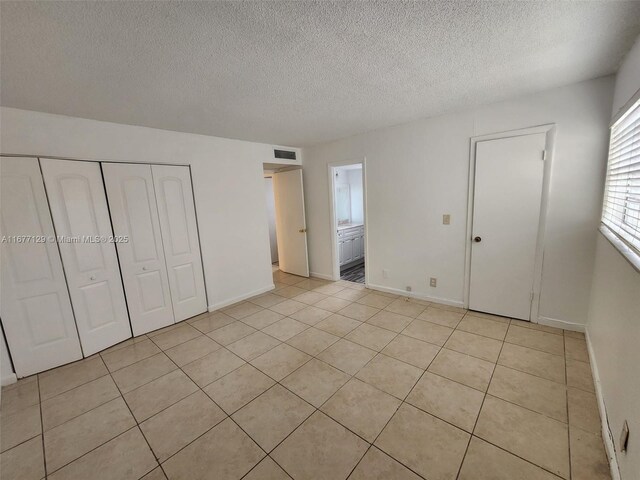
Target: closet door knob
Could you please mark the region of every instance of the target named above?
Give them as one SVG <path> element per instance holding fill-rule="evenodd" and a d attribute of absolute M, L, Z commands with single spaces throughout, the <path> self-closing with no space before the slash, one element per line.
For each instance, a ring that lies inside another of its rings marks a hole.
<path fill-rule="evenodd" d="M 477 243 L 480 243 L 482 240 L 480 236 L 475 236 L 477 237 L 474 237 L 473 241 Z"/>
<path fill-rule="evenodd" d="M 143 269 L 141 270 L 146 271 L 147 269 L 147 267 L 145 266 L 141 268 Z"/>

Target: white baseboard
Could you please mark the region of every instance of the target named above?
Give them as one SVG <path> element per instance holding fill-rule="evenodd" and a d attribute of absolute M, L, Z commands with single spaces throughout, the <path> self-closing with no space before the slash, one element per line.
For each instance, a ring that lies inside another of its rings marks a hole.
<path fill-rule="evenodd" d="M 17 382 L 17 377 L 15 373 L 10 374 L 2 377 L 0 381 L 1 386 L 4 386 L 12 384 Z"/>
<path fill-rule="evenodd" d="M 455 300 L 437 297 L 430 296 L 413 292 L 408 292 L 404 290 L 371 284 L 367 284 L 367 288 L 384 292 L 391 293 L 406 297 L 414 298 L 441 304 L 458 307 L 463 307 L 463 302 Z"/>
<path fill-rule="evenodd" d="M 548 326 L 553 327 L 559 328 L 572 331 L 580 332 L 585 333 L 585 325 L 547 317 L 539 316 L 537 323 Z"/>
<path fill-rule="evenodd" d="M 315 272 L 310 272 L 310 276 L 312 277 L 321 279 L 326 280 L 333 281 L 333 279 L 332 275 L 328 275 Z"/>
<path fill-rule="evenodd" d="M 271 285 L 239 296 L 216 303 L 208 306 L 208 311 L 212 312 L 247 299 L 270 291 L 274 289 L 276 285 L 272 284 Z"/>
<path fill-rule="evenodd" d="M 604 442 L 606 452 L 609 462 L 612 480 L 621 480 L 614 443 L 610 431 L 606 408 L 601 385 L 597 362 L 590 338 L 588 329 L 586 329 L 585 334 L 587 346 L 592 372 L 595 390 L 601 422 L 602 437 Z"/>

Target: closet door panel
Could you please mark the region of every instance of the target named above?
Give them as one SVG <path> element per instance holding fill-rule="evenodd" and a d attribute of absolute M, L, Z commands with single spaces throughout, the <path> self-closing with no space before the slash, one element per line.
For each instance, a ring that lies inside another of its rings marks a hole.
<path fill-rule="evenodd" d="M 175 317 L 177 322 L 207 311 L 207 306 L 194 201 L 192 192 L 190 171 L 188 167 L 152 165 L 152 169 L 165 254 Z"/>
<path fill-rule="evenodd" d="M 0 315 L 17 376 L 23 377 L 83 358 L 59 251 L 55 241 L 55 234 L 38 162 L 36 158 L 20 158 L 2 157 L 0 161 L 1 220 L 0 229 L 5 240 L 1 245 L 2 266 Z M 32 240 L 13 244 L 12 236 L 32 235 Z"/>
<path fill-rule="evenodd" d="M 115 234 L 129 237 L 128 243 L 118 243 L 118 251 L 134 334 L 139 335 L 174 323 L 174 318 L 159 221 L 151 169 L 151 165 L 103 163 L 103 170 Z"/>
<path fill-rule="evenodd" d="M 69 238 L 59 244 L 81 342 L 86 357 L 132 336 L 129 320 L 106 200 L 99 163 L 50 159 L 40 160 L 57 236 Z"/>

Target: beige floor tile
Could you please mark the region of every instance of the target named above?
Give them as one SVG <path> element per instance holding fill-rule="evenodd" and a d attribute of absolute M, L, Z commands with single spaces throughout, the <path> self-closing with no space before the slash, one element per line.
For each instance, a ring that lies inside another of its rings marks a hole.
<path fill-rule="evenodd" d="M 571 359 L 566 359 L 567 386 L 573 387 L 587 391 L 593 392 L 595 391 L 591 369 L 589 363 L 587 363 Z"/>
<path fill-rule="evenodd" d="M 369 442 L 373 442 L 396 411 L 400 404 L 400 400 L 357 379 L 353 378 L 338 390 L 322 407 L 322 411 Z"/>
<path fill-rule="evenodd" d="M 587 347 L 586 342 L 583 338 L 576 338 L 568 336 L 565 336 L 564 340 L 565 344 L 565 353 L 567 358 L 584 362 L 589 362 L 589 356 Z"/>
<path fill-rule="evenodd" d="M 102 353 L 102 358 L 108 369 L 113 372 L 161 352 L 160 348 L 155 343 L 148 339 L 141 342 L 134 343 L 129 346 L 107 353 Z"/>
<path fill-rule="evenodd" d="M 283 342 L 306 330 L 309 326 L 303 323 L 287 317 L 263 329 L 263 332 L 274 337 Z"/>
<path fill-rule="evenodd" d="M 429 366 L 428 371 L 434 373 L 484 392 L 488 387 L 492 375 L 495 367 L 493 363 L 464 354 L 443 348 Z"/>
<path fill-rule="evenodd" d="M 402 334 L 440 346 L 444 345 L 449 337 L 452 333 L 453 329 L 421 320 L 416 319 L 402 331 Z"/>
<path fill-rule="evenodd" d="M 184 321 L 179 327 L 167 332 L 152 337 L 152 341 L 163 350 L 170 348 L 202 335 L 204 334 Z"/>
<path fill-rule="evenodd" d="M 251 364 L 278 382 L 312 358 L 308 355 L 286 344 L 282 344 L 252 360 Z"/>
<path fill-rule="evenodd" d="M 264 308 L 268 308 L 279 303 L 283 302 L 286 298 L 282 296 L 269 293 L 264 294 L 250 299 L 248 301 L 259 306 Z"/>
<path fill-rule="evenodd" d="M 227 348 L 234 353 L 245 360 L 249 361 L 255 358 L 277 346 L 282 342 L 262 332 L 258 331 L 228 345 Z"/>
<path fill-rule="evenodd" d="M 232 480 L 239 479 L 252 469 L 266 454 L 230 419 L 226 419 L 162 464 L 169 480 Z"/>
<path fill-rule="evenodd" d="M 145 384 L 170 372 L 177 369 L 176 365 L 163 353 L 161 353 L 147 358 L 113 373 L 112 376 L 115 382 L 123 394 L 133 390 Z"/>
<path fill-rule="evenodd" d="M 120 397 L 120 392 L 110 376 L 106 375 L 83 385 L 47 400 L 42 403 L 42 414 L 43 428 L 46 431 L 82 414 L 113 399 Z"/>
<path fill-rule="evenodd" d="M 515 319 L 511 319 L 511 325 L 517 326 L 534 330 L 561 335 L 565 332 L 560 328 L 552 327 L 536 323 L 530 321 L 526 321 Z M 497 318 L 503 318 L 502 316 Z"/>
<path fill-rule="evenodd" d="M 472 437 L 469 447 L 462 466 L 458 480 L 558 480 L 561 478 L 488 443 L 476 437 Z"/>
<path fill-rule="evenodd" d="M 475 435 L 489 442 L 564 478 L 569 479 L 569 458 L 568 429 L 567 425 L 540 414 L 489 395 L 485 399 L 474 433 Z"/>
<path fill-rule="evenodd" d="M 167 480 L 167 479 L 163 471 L 160 467 L 157 467 L 149 473 L 143 477 L 142 478 L 141 480 Z"/>
<path fill-rule="evenodd" d="M 272 386 L 276 382 L 249 364 L 246 364 L 241 367 L 228 374 L 204 388 L 205 393 L 209 396 L 229 414 L 231 414 L 245 405 Z"/>
<path fill-rule="evenodd" d="M 379 354 L 355 375 L 356 377 L 400 399 L 404 399 L 423 373 L 421 369 L 382 354 Z"/>
<path fill-rule="evenodd" d="M 340 337 L 336 336 L 324 331 L 311 327 L 289 339 L 286 343 L 308 354 L 313 356 L 317 355 L 334 343 L 338 341 Z"/>
<path fill-rule="evenodd" d="M 561 383 L 565 384 L 565 361 L 563 357 L 508 343 L 505 343 L 499 357 L 498 364 L 544 378 Z"/>
<path fill-rule="evenodd" d="M 575 427 L 570 428 L 571 462 L 572 478 L 578 480 L 610 480 L 610 469 L 605 452 L 603 443 L 600 434 L 594 434 L 587 432 Z"/>
<path fill-rule="evenodd" d="M 284 318 L 284 315 L 271 310 L 266 309 L 255 313 L 243 318 L 241 321 L 246 324 L 254 328 L 259 330 L 264 328 Z M 276 305 L 283 305 L 288 301 L 286 301 Z"/>
<path fill-rule="evenodd" d="M 0 474 L 3 479 L 12 480 L 39 480 L 45 477 L 44 459 L 41 436 L 37 436 L 5 452 L 0 455 Z"/>
<path fill-rule="evenodd" d="M 491 319 L 481 318 L 469 315 L 465 315 L 458 325 L 456 329 L 503 341 L 509 327 L 507 323 L 495 321 Z"/>
<path fill-rule="evenodd" d="M 148 336 L 144 334 L 139 336 L 130 338 L 112 346 L 100 352 L 101 355 L 106 354 L 131 345 L 140 342 L 148 340 Z"/>
<path fill-rule="evenodd" d="M 243 480 L 290 480 L 290 478 L 271 458 L 267 456 L 252 470 L 251 470 L 247 476 L 243 477 Z"/>
<path fill-rule="evenodd" d="M 135 421 L 122 398 L 117 398 L 50 430 L 44 434 L 44 441 L 47 471 L 53 472 L 136 425 Z"/>
<path fill-rule="evenodd" d="M 313 305 L 317 308 L 335 313 L 344 308 L 351 305 L 352 301 L 330 296 L 318 302 Z"/>
<path fill-rule="evenodd" d="M 257 331 L 256 329 L 245 324 L 240 321 L 235 321 L 235 322 L 215 330 L 206 335 L 221 345 L 228 345 L 245 337 Z"/>
<path fill-rule="evenodd" d="M 161 463 L 172 455 L 226 418 L 226 414 L 204 393 L 199 390 L 143 422 L 140 427 L 156 456 Z"/>
<path fill-rule="evenodd" d="M 422 369 L 426 369 L 437 355 L 440 347 L 403 335 L 397 335 L 382 351 L 383 354 L 397 359 Z"/>
<path fill-rule="evenodd" d="M 370 293 L 356 300 L 356 304 L 357 303 L 370 306 L 378 309 L 382 309 L 384 308 L 394 301 L 394 299 L 375 293 Z"/>
<path fill-rule="evenodd" d="M 345 336 L 346 339 L 377 351 L 381 350 L 397 335 L 396 333 L 376 326 L 364 323 Z"/>
<path fill-rule="evenodd" d="M 291 319 L 292 318 L 308 325 L 314 325 L 328 317 L 332 315 L 332 312 L 318 308 L 314 306 L 309 306 L 290 315 Z"/>
<path fill-rule="evenodd" d="M 564 340 L 563 336 L 514 325 L 510 325 L 505 341 L 514 344 L 558 355 L 564 355 Z"/>
<path fill-rule="evenodd" d="M 485 395 L 477 390 L 429 372 L 425 372 L 406 399 L 408 403 L 464 430 L 471 433 L 473 429 Z"/>
<path fill-rule="evenodd" d="M 371 447 L 350 476 L 348 480 L 420 480 L 420 477 L 375 447 Z"/>
<path fill-rule="evenodd" d="M 380 311 L 380 309 L 356 303 L 353 303 L 337 311 L 339 314 L 353 319 L 362 322 L 366 321 Z"/>
<path fill-rule="evenodd" d="M 456 476 L 466 450 L 470 435 L 463 431 L 413 407 L 405 403 L 401 406 L 375 442 L 376 446 L 424 477 L 431 479 L 454 480 Z"/>
<path fill-rule="evenodd" d="M 382 310 L 367 320 L 367 323 L 398 333 L 405 329 L 413 320 L 411 317 L 391 312 L 386 310 Z"/>
<path fill-rule="evenodd" d="M 235 319 L 229 316 L 222 312 L 214 312 L 207 316 L 190 323 L 190 324 L 204 334 L 206 334 L 230 324 L 236 321 Z"/>
<path fill-rule="evenodd" d="M 492 378 L 488 393 L 494 396 L 529 409 L 560 421 L 567 423 L 567 398 L 565 385 L 502 366 L 497 365 Z"/>
<path fill-rule="evenodd" d="M 262 307 L 248 302 L 241 302 L 241 303 L 234 305 L 224 309 L 223 313 L 237 320 L 239 320 L 262 310 Z"/>
<path fill-rule="evenodd" d="M 334 294 L 335 297 L 351 301 L 355 301 L 360 298 L 364 296 L 368 295 L 368 292 L 361 290 L 357 290 L 350 288 L 346 288 L 339 292 Z"/>
<path fill-rule="evenodd" d="M 332 314 L 332 315 L 321 321 L 315 324 L 315 328 L 317 328 L 337 336 L 341 337 L 347 334 L 362 324 L 361 322 L 339 314 Z"/>
<path fill-rule="evenodd" d="M 282 380 L 281 384 L 311 404 L 318 408 L 343 385 L 349 380 L 350 376 L 324 362 L 313 359 Z"/>
<path fill-rule="evenodd" d="M 594 434 L 600 434 L 602 428 L 600 416 L 596 397 L 594 393 L 589 392 L 570 387 L 567 389 L 568 401 L 568 405 L 569 423 L 571 427 L 576 427 Z"/>
<path fill-rule="evenodd" d="M 33 380 L 26 382 L 17 382 L 13 388 L 3 388 L 2 390 L 0 412 L 4 415 L 11 415 L 18 412 L 24 408 L 38 404 L 40 401 L 38 384 L 36 375 Z"/>
<path fill-rule="evenodd" d="M 113 479 L 132 480 L 137 479 L 156 468 L 158 464 L 155 459 L 139 429 L 137 427 L 129 430 L 75 461 L 48 477 L 53 480 L 84 480 L 89 478 L 97 480 L 109 480 Z"/>
<path fill-rule="evenodd" d="M 443 304 L 435 302 L 430 302 L 429 306 L 440 309 L 459 313 L 466 314 L 467 310 L 463 308 L 450 305 Z M 485 317 L 487 316 L 492 317 L 492 315 L 488 315 L 483 313 L 468 311 L 474 314 Z"/>
<path fill-rule="evenodd" d="M 302 294 L 306 292 L 306 290 L 305 289 L 294 286 L 289 286 L 284 288 L 277 291 L 277 295 L 290 299 Z"/>
<path fill-rule="evenodd" d="M 61 367 L 39 374 L 38 377 L 41 399 L 42 401 L 69 390 L 109 373 L 100 356 L 97 355 L 92 357 Z"/>
<path fill-rule="evenodd" d="M 124 398 L 136 419 L 139 423 L 184 398 L 195 392 L 199 388 L 180 370 L 175 370 L 132 391 L 124 394 Z"/>
<path fill-rule="evenodd" d="M 340 292 L 340 291 L 344 290 L 345 287 L 334 283 L 330 283 L 325 285 L 314 288 L 313 291 L 324 294 L 329 295 L 335 295 L 335 294 Z"/>
<path fill-rule="evenodd" d="M 290 299 L 283 302 L 270 307 L 270 311 L 271 310 L 280 314 L 287 316 L 294 314 L 294 313 L 307 307 L 309 305 Z"/>
<path fill-rule="evenodd" d="M 316 410 L 309 404 L 280 385 L 275 385 L 232 415 L 232 419 L 256 442 L 267 452 L 271 451 L 308 417 Z"/>
<path fill-rule="evenodd" d="M 428 307 L 416 318 L 450 328 L 456 328 L 464 316 L 462 313 L 452 312 L 432 307 Z"/>
<path fill-rule="evenodd" d="M 384 308 L 386 309 L 384 310 L 394 313 L 409 317 L 414 318 L 418 317 L 428 306 L 422 304 L 413 302 L 408 300 L 404 298 L 400 298 L 395 300 Z"/>
<path fill-rule="evenodd" d="M 567 330 L 563 330 L 564 337 L 568 337 L 585 340 L 585 334 L 582 332 Z"/>
<path fill-rule="evenodd" d="M 183 371 L 201 388 L 213 382 L 245 364 L 244 360 L 225 349 L 221 348 L 183 367 Z"/>
<path fill-rule="evenodd" d="M 294 284 L 295 286 L 308 290 L 312 290 L 321 286 L 329 284 L 330 282 L 326 280 L 315 278 L 306 278 Z"/>
<path fill-rule="evenodd" d="M 321 412 L 317 411 L 308 419 L 280 445 L 272 452 L 272 456 L 295 480 L 330 480 L 345 479 L 367 450 L 368 444 L 357 436 Z"/>
<path fill-rule="evenodd" d="M 166 350 L 165 352 L 171 359 L 175 363 L 180 367 L 192 362 L 222 347 L 207 336 L 202 335 L 193 339 Z"/>
<path fill-rule="evenodd" d="M 368 362 L 376 355 L 375 351 L 346 340 L 341 339 L 318 355 L 317 358 L 328 363 L 333 366 L 351 375 L 355 374 Z"/>
<path fill-rule="evenodd" d="M 10 449 L 23 442 L 41 434 L 42 432 L 40 410 L 40 405 L 36 404 L 22 409 L 11 415 L 2 415 L 0 419 L 1 424 L 0 435 L 0 448 L 2 452 Z"/>
<path fill-rule="evenodd" d="M 483 318 L 501 322 L 509 325 L 512 321 L 510 318 L 491 314 L 469 310 L 465 312 L 464 309 L 458 309 L 454 311 L 461 311 L 467 315 L 474 316 L 479 318 Z M 522 322 L 529 324 L 532 322 Z"/>
<path fill-rule="evenodd" d="M 502 346 L 501 341 L 462 331 L 456 329 L 445 344 L 448 349 L 474 356 L 481 359 L 495 363 L 498 359 Z"/>
<path fill-rule="evenodd" d="M 309 291 L 296 296 L 292 300 L 303 303 L 307 305 L 313 305 L 318 302 L 327 298 L 329 296 L 318 292 Z"/>

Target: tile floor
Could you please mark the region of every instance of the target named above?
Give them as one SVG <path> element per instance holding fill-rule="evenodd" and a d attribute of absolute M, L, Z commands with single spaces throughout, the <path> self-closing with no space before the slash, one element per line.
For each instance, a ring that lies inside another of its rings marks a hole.
<path fill-rule="evenodd" d="M 275 271 L 276 290 L 249 300 L 119 344 L 90 358 L 25 379 L 2 390 L 0 472 L 3 479 L 238 479 L 361 479 L 496 480 L 607 479 L 609 475 L 584 337 L 579 334 L 371 291 L 358 284 L 305 279 Z"/>

